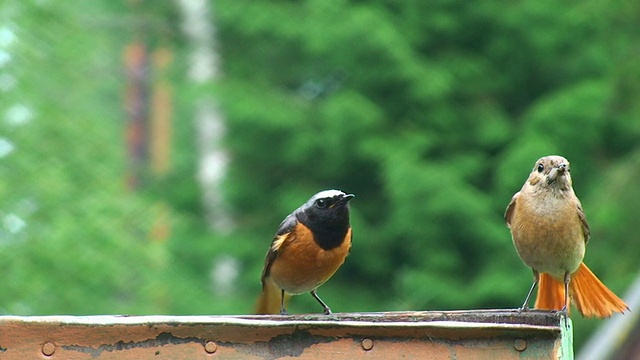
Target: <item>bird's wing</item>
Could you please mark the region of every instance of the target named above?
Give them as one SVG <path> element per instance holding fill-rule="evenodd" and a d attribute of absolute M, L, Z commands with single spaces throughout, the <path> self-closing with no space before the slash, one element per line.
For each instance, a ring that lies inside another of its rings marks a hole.
<path fill-rule="evenodd" d="M 589 241 L 590 237 L 590 229 L 580 202 L 581 201 L 577 200 L 577 207 L 578 219 L 579 217 L 581 223 L 585 241 L 585 245 Z"/>
<path fill-rule="evenodd" d="M 512 220 L 513 212 L 515 208 L 516 201 L 520 194 L 520 192 L 515 193 L 512 198 L 505 211 L 504 218 L 507 225 L 510 228 Z"/>
<path fill-rule="evenodd" d="M 265 258 L 265 263 L 261 279 L 264 287 L 264 282 L 265 278 L 269 276 L 271 266 L 277 255 L 279 249 L 288 237 L 292 236 L 292 231 L 298 222 L 294 214 L 291 214 L 285 218 L 280 225 L 273 239 Z"/>

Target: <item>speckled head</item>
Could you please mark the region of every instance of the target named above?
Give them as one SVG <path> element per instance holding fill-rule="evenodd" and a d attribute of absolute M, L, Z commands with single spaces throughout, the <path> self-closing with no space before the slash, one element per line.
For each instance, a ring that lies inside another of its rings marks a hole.
<path fill-rule="evenodd" d="M 570 173 L 570 163 L 566 158 L 556 155 L 549 155 L 541 158 L 537 160 L 531 173 L 528 180 L 529 184 L 533 186 L 537 185 L 540 186 L 564 190 L 571 188 L 572 184 Z"/>

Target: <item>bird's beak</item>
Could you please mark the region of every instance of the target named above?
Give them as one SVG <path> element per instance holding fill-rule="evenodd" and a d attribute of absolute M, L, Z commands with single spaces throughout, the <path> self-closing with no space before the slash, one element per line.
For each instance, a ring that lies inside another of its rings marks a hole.
<path fill-rule="evenodd" d="M 332 207 L 337 207 L 342 206 L 348 203 L 351 199 L 355 197 L 355 195 L 351 194 L 344 194 L 346 195 L 341 195 L 339 199 L 334 203 Z"/>
<path fill-rule="evenodd" d="M 568 165 L 564 163 L 561 163 L 552 169 L 549 173 L 547 177 L 547 183 L 551 184 L 552 183 L 556 181 L 559 176 L 563 176 L 566 172 L 568 169 Z"/>

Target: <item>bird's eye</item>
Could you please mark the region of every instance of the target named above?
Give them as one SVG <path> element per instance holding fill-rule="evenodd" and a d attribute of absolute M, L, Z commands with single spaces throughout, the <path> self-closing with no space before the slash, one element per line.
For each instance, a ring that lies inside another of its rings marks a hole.
<path fill-rule="evenodd" d="M 537 170 L 540 174 L 541 173 L 544 171 L 544 165 L 541 163 L 537 165 Z"/>
<path fill-rule="evenodd" d="M 320 199 L 316 200 L 316 206 L 321 209 L 326 207 L 327 205 L 327 201 L 324 199 Z"/>

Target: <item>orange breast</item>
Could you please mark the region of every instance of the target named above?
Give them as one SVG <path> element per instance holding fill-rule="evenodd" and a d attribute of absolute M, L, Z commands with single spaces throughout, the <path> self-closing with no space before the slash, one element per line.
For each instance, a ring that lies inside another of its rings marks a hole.
<path fill-rule="evenodd" d="M 289 293 L 297 294 L 311 291 L 326 282 L 337 270 L 343 264 L 351 245 L 351 228 L 347 233 L 345 241 L 338 247 L 330 250 L 324 250 L 317 245 L 309 229 L 303 226 L 298 226 L 295 233 L 290 234 L 280 247 L 277 256 L 274 260 L 270 270 L 270 276 L 279 287 Z"/>

